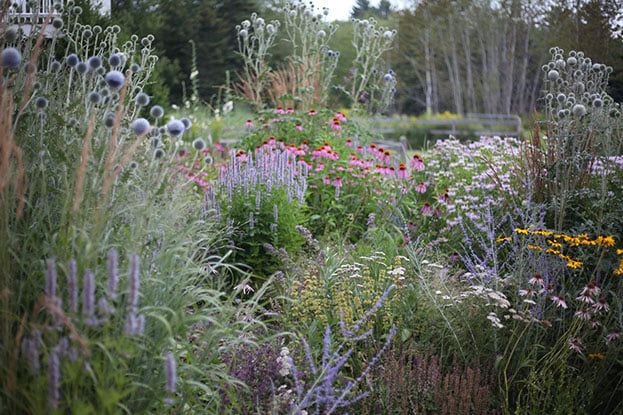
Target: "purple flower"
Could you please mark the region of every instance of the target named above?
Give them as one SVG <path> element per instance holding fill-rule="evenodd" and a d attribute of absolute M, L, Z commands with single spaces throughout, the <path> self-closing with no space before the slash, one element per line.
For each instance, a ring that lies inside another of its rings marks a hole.
<path fill-rule="evenodd" d="M 139 257 L 135 253 L 130 256 L 129 288 L 129 299 L 128 303 L 130 311 L 136 313 L 138 309 L 138 305 L 140 290 L 140 280 Z"/>
<path fill-rule="evenodd" d="M 57 276 L 57 272 L 55 259 L 51 258 L 46 261 L 47 265 L 46 278 L 46 296 L 49 298 L 56 298 Z"/>
<path fill-rule="evenodd" d="M 74 313 L 78 313 L 78 291 L 77 268 L 77 261 L 73 259 L 69 261 L 68 272 L 68 286 L 69 306 L 70 312 Z"/>
<path fill-rule="evenodd" d="M 0 54 L 0 65 L 4 68 L 15 69 L 19 67 L 22 59 L 21 53 L 15 48 L 10 47 L 3 50 Z"/>
<path fill-rule="evenodd" d="M 61 379 L 59 350 L 55 347 L 49 352 L 48 359 L 48 406 L 53 409 L 59 408 L 60 398 L 60 383 Z"/>
<path fill-rule="evenodd" d="M 94 273 L 90 270 L 86 270 L 83 277 L 83 304 L 82 313 L 84 318 L 87 325 L 94 325 L 95 323 L 94 312 L 95 314 L 95 284 Z"/>
<path fill-rule="evenodd" d="M 125 81 L 125 76 L 121 72 L 116 70 L 112 70 L 105 75 L 105 80 L 108 85 L 111 89 L 119 89 L 124 85 Z"/>
<path fill-rule="evenodd" d="M 138 118 L 132 122 L 130 127 L 135 134 L 140 137 L 146 134 L 150 131 L 150 126 L 149 121 L 144 118 Z"/>
<path fill-rule="evenodd" d="M 166 126 L 168 133 L 174 137 L 175 137 L 179 136 L 184 133 L 185 129 L 185 126 L 183 122 L 175 119 L 169 122 Z"/>
<path fill-rule="evenodd" d="M 116 249 L 112 249 L 108 251 L 107 260 L 108 284 L 108 295 L 109 299 L 114 300 L 117 298 L 117 293 L 119 277 L 118 272 L 118 253 Z"/>

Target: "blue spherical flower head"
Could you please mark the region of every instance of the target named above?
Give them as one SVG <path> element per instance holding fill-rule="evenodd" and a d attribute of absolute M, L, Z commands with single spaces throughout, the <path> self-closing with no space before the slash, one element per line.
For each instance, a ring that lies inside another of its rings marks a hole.
<path fill-rule="evenodd" d="M 114 70 L 109 72 L 108 72 L 105 77 L 106 82 L 110 88 L 115 89 L 115 90 L 120 88 L 124 85 L 125 81 L 125 77 L 120 71 Z"/>
<path fill-rule="evenodd" d="M 48 101 L 46 98 L 42 97 L 37 97 L 35 100 L 35 104 L 36 108 L 42 110 L 48 107 Z"/>
<path fill-rule="evenodd" d="M 183 134 L 185 130 L 185 126 L 183 122 L 179 120 L 174 119 L 169 122 L 166 127 L 170 135 L 175 137 L 179 136 Z"/>
<path fill-rule="evenodd" d="M 62 28 L 63 26 L 63 21 L 61 18 L 57 17 L 58 18 L 54 18 L 52 22 L 52 26 L 57 30 Z"/>
<path fill-rule="evenodd" d="M 392 81 L 393 77 L 391 74 L 387 73 L 383 76 L 384 81 L 388 82 Z"/>
<path fill-rule="evenodd" d="M 192 144 L 195 149 L 199 151 L 204 149 L 206 146 L 206 145 L 205 141 L 201 138 L 198 138 L 194 140 Z"/>
<path fill-rule="evenodd" d="M 77 55 L 72 53 L 66 57 L 66 62 L 68 66 L 73 67 L 75 66 L 79 63 L 79 59 Z"/>
<path fill-rule="evenodd" d="M 94 57 L 90 57 L 87 62 L 90 69 L 95 70 L 96 70 L 102 66 L 102 62 L 101 58 L 97 56 L 92 56 Z"/>
<path fill-rule="evenodd" d="M 117 67 L 121 65 L 122 61 L 122 59 L 120 55 L 115 53 L 116 54 L 113 54 L 109 57 L 108 62 L 111 67 Z"/>
<path fill-rule="evenodd" d="M 78 73 L 83 74 L 87 72 L 88 70 L 88 66 L 87 64 L 83 62 L 79 62 L 76 66 L 76 69 Z"/>
<path fill-rule="evenodd" d="M 181 121 L 184 125 L 185 130 L 187 130 L 191 128 L 192 122 L 187 118 L 182 118 Z"/>
<path fill-rule="evenodd" d="M 165 153 L 163 149 L 159 148 L 154 151 L 154 158 L 159 159 L 163 157 L 164 157 Z"/>
<path fill-rule="evenodd" d="M 54 60 L 51 64 L 50 66 L 50 70 L 53 72 L 58 72 L 61 68 L 61 63 L 58 61 Z"/>
<path fill-rule="evenodd" d="M 150 110 L 150 115 L 155 118 L 161 118 L 164 114 L 164 109 L 160 106 L 158 105 L 154 105 Z"/>
<path fill-rule="evenodd" d="M 102 96 L 97 92 L 93 91 L 94 92 L 89 93 L 88 98 L 89 102 L 90 102 L 95 105 L 96 105 L 100 104 L 102 100 Z"/>
<path fill-rule="evenodd" d="M 19 67 L 22 59 L 21 53 L 15 48 L 10 47 L 3 50 L 0 54 L 0 63 L 2 67 L 11 69 L 15 69 Z"/>
<path fill-rule="evenodd" d="M 132 122 L 131 127 L 132 131 L 138 136 L 142 136 L 146 134 L 150 131 L 151 127 L 149 123 L 149 121 L 144 118 L 138 118 Z"/>
<path fill-rule="evenodd" d="M 150 101 L 150 97 L 145 93 L 144 92 L 140 92 L 136 97 L 135 100 L 138 106 L 146 106 L 148 105 Z"/>

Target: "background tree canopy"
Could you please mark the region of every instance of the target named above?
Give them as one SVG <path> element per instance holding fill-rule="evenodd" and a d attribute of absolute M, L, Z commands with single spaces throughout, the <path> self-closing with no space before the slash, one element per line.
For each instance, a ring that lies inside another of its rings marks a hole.
<path fill-rule="evenodd" d="M 350 15 L 354 18 L 376 17 L 380 25 L 397 28 L 399 35 L 398 47 L 387 57 L 399 80 L 396 110 L 407 113 L 437 112 L 474 113 L 478 112 L 526 114 L 538 109 L 542 75 L 541 66 L 546 60 L 548 49 L 555 45 L 567 50 L 581 50 L 596 61 L 613 67 L 610 92 L 615 99 L 623 102 L 623 43 L 621 35 L 622 7 L 614 0 L 593 0 L 554 2 L 536 2 L 525 0 L 415 0 L 406 10 L 393 10 L 388 0 L 373 3 L 367 0 L 357 0 Z M 192 54 L 191 39 L 196 43 L 196 64 L 200 97 L 203 101 L 211 102 L 226 81 L 226 72 L 234 80 L 239 61 L 234 27 L 255 11 L 270 20 L 272 13 L 269 1 L 251 0 L 112 0 L 113 18 L 129 33 L 154 34 L 161 60 L 150 92 L 156 100 L 180 102 L 184 94 L 189 95 Z M 348 76 L 353 49 L 351 43 L 352 27 L 342 21 L 331 46 L 342 53 L 334 82 L 338 85 Z M 289 45 L 280 41 L 273 53 L 273 67 L 278 69 Z M 336 93 L 335 104 L 342 105 Z"/>

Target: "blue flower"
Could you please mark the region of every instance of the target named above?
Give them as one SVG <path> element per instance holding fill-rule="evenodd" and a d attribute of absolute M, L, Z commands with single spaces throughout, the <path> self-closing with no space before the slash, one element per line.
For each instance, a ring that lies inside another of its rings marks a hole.
<path fill-rule="evenodd" d="M 41 109 L 42 110 L 48 107 L 48 101 L 46 98 L 42 97 L 37 97 L 35 100 L 35 105 L 37 109 Z"/>
<path fill-rule="evenodd" d="M 164 114 L 164 110 L 161 106 L 157 105 L 156 105 L 152 107 L 150 111 L 150 115 L 155 118 L 161 118 Z"/>
<path fill-rule="evenodd" d="M 122 61 L 122 59 L 120 55 L 115 53 L 116 54 L 113 54 L 109 57 L 108 62 L 111 67 L 116 67 L 121 65 Z"/>
<path fill-rule="evenodd" d="M 185 126 L 183 122 L 179 120 L 174 119 L 169 122 L 166 127 L 169 133 L 170 134 L 175 137 L 179 136 L 184 133 L 185 129 Z"/>
<path fill-rule="evenodd" d="M 144 118 L 138 118 L 132 122 L 131 127 L 132 130 L 136 135 L 141 136 L 145 134 L 150 131 L 150 126 L 149 121 Z"/>
<path fill-rule="evenodd" d="M 122 87 L 124 85 L 125 81 L 125 77 L 120 71 L 114 70 L 109 72 L 105 75 L 105 79 L 109 87 L 113 89 L 118 89 Z"/>
<path fill-rule="evenodd" d="M 79 62 L 76 66 L 76 70 L 81 74 L 83 74 L 87 72 L 88 68 L 87 64 L 83 62 Z"/>
<path fill-rule="evenodd" d="M 2 67 L 7 68 L 14 69 L 18 68 L 21 62 L 22 57 L 20 52 L 16 48 L 7 48 L 2 51 L 0 55 L 0 63 Z"/>
<path fill-rule="evenodd" d="M 148 105 L 150 101 L 150 97 L 145 93 L 144 92 L 140 92 L 136 97 L 135 100 L 138 106 L 146 106 Z"/>
<path fill-rule="evenodd" d="M 76 66 L 79 62 L 79 59 L 77 55 L 73 53 L 66 57 L 66 62 L 68 66 L 72 67 Z"/>
<path fill-rule="evenodd" d="M 199 151 L 204 149 L 206 145 L 205 141 L 201 138 L 198 138 L 194 140 L 192 144 L 195 149 Z"/>
<path fill-rule="evenodd" d="M 92 56 L 94 57 L 89 58 L 87 62 L 88 62 L 89 67 L 94 70 L 98 69 L 102 65 L 102 61 L 100 57 L 96 56 Z"/>

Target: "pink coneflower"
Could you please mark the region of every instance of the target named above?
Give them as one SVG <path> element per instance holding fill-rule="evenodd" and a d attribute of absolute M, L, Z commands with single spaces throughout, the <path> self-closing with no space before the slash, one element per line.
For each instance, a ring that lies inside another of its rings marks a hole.
<path fill-rule="evenodd" d="M 340 130 L 342 129 L 340 122 L 341 121 L 337 118 L 333 118 L 331 125 L 332 128 L 339 131 Z"/>
<path fill-rule="evenodd" d="M 617 340 L 621 337 L 621 333 L 619 332 L 613 332 L 606 335 L 606 342 L 609 343 Z"/>
<path fill-rule="evenodd" d="M 288 107 L 285 111 L 284 113 L 286 114 L 290 114 L 294 113 L 294 109 L 292 107 Z"/>
<path fill-rule="evenodd" d="M 420 171 L 424 170 L 424 166 L 425 168 L 422 158 L 417 154 L 415 154 L 411 160 L 411 165 L 416 171 Z"/>
<path fill-rule="evenodd" d="M 332 183 L 333 186 L 338 187 L 342 187 L 343 184 L 342 181 L 341 177 L 337 176 L 336 176 Z"/>
<path fill-rule="evenodd" d="M 324 180 L 323 180 L 325 184 L 330 184 L 331 182 L 331 180 L 329 176 L 325 176 Z"/>
<path fill-rule="evenodd" d="M 526 297 L 532 297 L 536 294 L 535 291 L 531 288 L 527 288 L 529 289 L 522 289 L 518 291 L 519 296 Z"/>
<path fill-rule="evenodd" d="M 399 166 L 397 174 L 397 177 L 401 179 L 405 179 L 409 177 L 409 173 L 406 167 L 402 162 Z"/>
<path fill-rule="evenodd" d="M 336 112 L 334 115 L 334 117 L 338 119 L 341 122 L 345 122 L 346 120 L 346 115 L 341 112 Z"/>
<path fill-rule="evenodd" d="M 600 292 L 600 288 L 596 285 L 595 281 L 590 281 L 583 289 L 581 293 L 581 296 L 589 296 L 589 297 L 598 295 Z"/>
<path fill-rule="evenodd" d="M 356 150 L 357 152 L 362 153 L 364 151 L 362 146 L 360 145 L 359 145 Z"/>
<path fill-rule="evenodd" d="M 592 318 L 592 313 L 589 312 L 591 311 L 585 310 L 579 310 L 573 315 L 577 318 L 581 320 L 588 321 Z"/>
<path fill-rule="evenodd" d="M 369 147 L 370 151 L 374 154 L 376 154 L 378 150 L 377 147 L 377 145 L 375 143 L 371 143 Z"/>
<path fill-rule="evenodd" d="M 346 141 L 346 146 L 351 147 L 353 146 L 353 142 L 352 139 L 348 138 Z"/>
<path fill-rule="evenodd" d="M 596 311 L 602 311 L 606 312 L 609 311 L 609 306 L 607 303 L 605 298 L 604 297 L 600 297 L 598 301 L 593 305 L 593 309 Z"/>
<path fill-rule="evenodd" d="M 438 199 L 440 203 L 446 204 L 449 200 L 448 189 L 446 188 L 444 192 L 440 195 L 439 195 Z"/>
<path fill-rule="evenodd" d="M 566 303 L 565 298 L 562 296 L 552 296 L 551 299 L 554 304 L 558 307 L 565 309 L 569 308 L 568 307 Z"/>
<path fill-rule="evenodd" d="M 428 203 L 425 203 L 421 209 L 421 213 L 426 216 L 430 216 L 433 214 L 433 210 L 432 206 Z"/>
<path fill-rule="evenodd" d="M 303 131 L 303 125 L 302 127 L 301 123 L 296 123 L 295 128 L 298 131 Z"/>
<path fill-rule="evenodd" d="M 579 301 L 588 304 L 593 304 L 594 302 L 593 298 L 586 292 L 583 290 L 582 294 L 575 299 Z"/>
<path fill-rule="evenodd" d="M 311 109 L 307 114 L 311 116 L 313 116 L 317 114 L 318 113 L 315 109 Z"/>
<path fill-rule="evenodd" d="M 253 121 L 249 119 L 245 121 L 245 127 L 252 128 L 253 126 Z"/>
<path fill-rule="evenodd" d="M 582 344 L 581 339 L 575 337 L 568 339 L 568 345 L 569 349 L 578 353 L 582 353 L 583 349 L 583 345 Z"/>
<path fill-rule="evenodd" d="M 416 192 L 424 194 L 427 190 L 427 187 L 425 183 L 424 182 L 420 182 L 417 186 L 416 184 L 415 190 Z"/>
<path fill-rule="evenodd" d="M 539 274 L 537 273 L 530 279 L 528 280 L 529 284 L 534 285 L 532 286 L 538 285 L 542 287 L 544 286 L 544 281 L 543 277 Z"/>
<path fill-rule="evenodd" d="M 279 106 L 275 109 L 275 113 L 278 114 L 285 114 L 285 109 L 284 111 L 283 107 Z"/>

